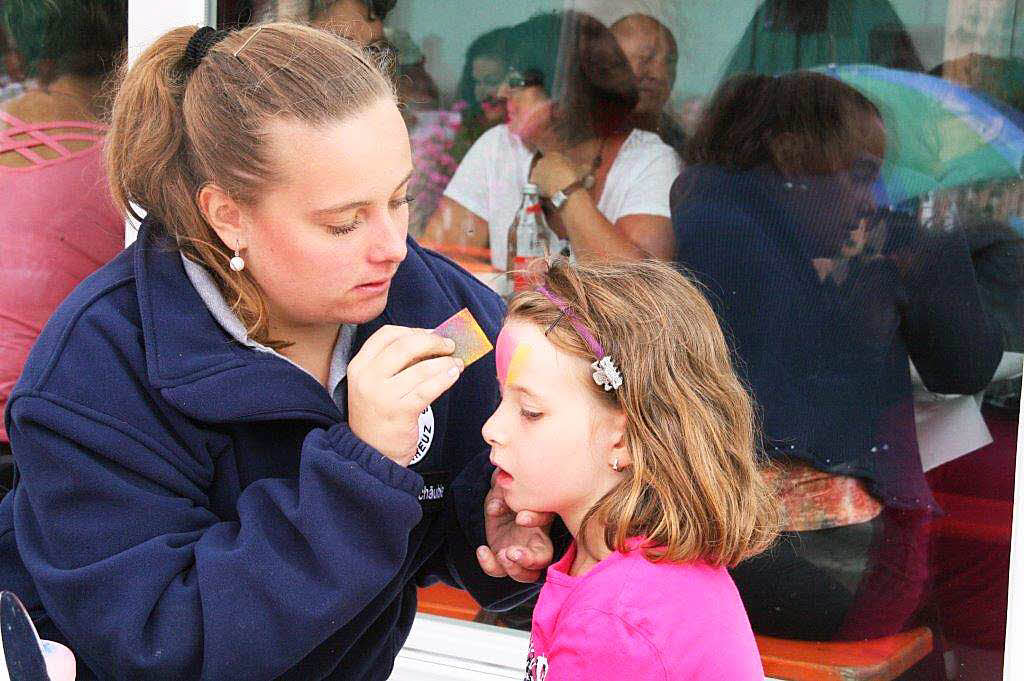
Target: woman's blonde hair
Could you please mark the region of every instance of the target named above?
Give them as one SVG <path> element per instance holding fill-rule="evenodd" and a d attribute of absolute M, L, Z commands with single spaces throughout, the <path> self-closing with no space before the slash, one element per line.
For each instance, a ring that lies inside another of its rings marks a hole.
<path fill-rule="evenodd" d="M 646 536 L 649 543 L 648 558 L 678 562 L 700 559 L 717 566 L 731 566 L 765 549 L 776 536 L 778 520 L 775 499 L 759 471 L 755 419 L 750 396 L 734 372 L 727 344 L 713 310 L 694 284 L 668 264 L 656 261 L 572 265 L 557 257 L 537 282 L 570 306 L 572 313 L 597 339 L 622 373 L 623 383 L 618 390 L 606 391 L 588 377 L 586 382 L 597 397 L 626 414 L 626 441 L 632 462 L 621 482 L 604 496 L 584 518 L 577 536 L 585 539 L 587 523 L 595 520 L 605 527 L 604 540 L 610 550 L 624 550 L 629 537 Z M 552 301 L 538 291 L 519 293 L 510 303 L 507 319 L 526 321 L 548 330 L 548 339 L 562 351 L 594 361 L 593 352 Z"/>
<path fill-rule="evenodd" d="M 255 205 L 262 191 L 281 177 L 268 150 L 266 127 L 271 120 L 295 121 L 314 127 L 349 118 L 385 98 L 395 99 L 395 89 L 386 74 L 388 68 L 351 41 L 301 24 L 278 22 L 244 28 L 215 44 L 190 74 L 183 65 L 187 45 L 197 27 L 180 27 L 161 36 L 122 74 L 106 144 L 106 163 L 113 196 L 128 214 L 134 214 L 131 203 L 141 206 L 163 226 L 185 256 L 206 266 L 253 339 L 275 348 L 288 343 L 270 339 L 265 303 L 258 286 L 247 271 L 233 272 L 228 267 L 232 246 L 223 244 L 204 218 L 197 204 L 198 191 L 207 183 L 215 183 L 242 205 Z"/>

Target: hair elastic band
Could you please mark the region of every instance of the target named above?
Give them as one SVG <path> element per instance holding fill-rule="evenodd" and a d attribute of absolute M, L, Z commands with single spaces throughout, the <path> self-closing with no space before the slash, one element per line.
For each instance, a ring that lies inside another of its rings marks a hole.
<path fill-rule="evenodd" d="M 184 56 L 181 63 L 181 68 L 186 77 L 190 76 L 206 56 L 211 48 L 229 35 L 229 31 L 217 30 L 209 26 L 205 26 L 198 29 L 190 38 L 186 47 Z"/>
<path fill-rule="evenodd" d="M 621 387 L 623 380 L 620 372 L 611 357 L 605 353 L 604 348 L 588 329 L 579 321 L 567 303 L 553 294 L 546 287 L 539 286 L 534 289 L 550 300 L 560 311 L 560 317 L 548 328 L 549 332 L 563 315 L 568 320 L 593 353 L 597 361 L 591 363 L 592 375 L 595 382 L 607 391 Z"/>

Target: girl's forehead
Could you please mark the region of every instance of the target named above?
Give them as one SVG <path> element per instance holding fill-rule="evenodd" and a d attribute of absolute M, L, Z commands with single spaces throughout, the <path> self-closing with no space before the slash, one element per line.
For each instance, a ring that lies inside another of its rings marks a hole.
<path fill-rule="evenodd" d="M 551 387 L 554 383 L 564 384 L 564 379 L 571 377 L 580 370 L 582 360 L 559 349 L 545 336 L 542 329 L 536 325 L 525 321 L 513 320 L 506 323 L 498 337 L 495 350 L 498 378 L 502 383 L 511 382 L 528 382 L 532 384 L 531 389 Z"/>

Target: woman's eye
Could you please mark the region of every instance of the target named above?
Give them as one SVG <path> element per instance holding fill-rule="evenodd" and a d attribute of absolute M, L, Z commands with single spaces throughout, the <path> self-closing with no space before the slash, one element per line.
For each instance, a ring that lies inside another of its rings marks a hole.
<path fill-rule="evenodd" d="M 539 419 L 543 415 L 538 412 L 532 412 L 525 409 L 521 409 L 520 411 L 523 418 L 527 420 L 532 421 Z"/>
<path fill-rule="evenodd" d="M 339 225 L 328 225 L 328 229 L 332 235 L 343 235 L 351 232 L 358 228 L 358 226 L 362 223 L 362 219 L 356 216 L 352 221 Z"/>
<path fill-rule="evenodd" d="M 406 196 L 399 199 L 397 199 L 391 202 L 391 209 L 396 210 L 403 206 L 411 204 L 414 201 L 415 197 L 411 196 Z"/>

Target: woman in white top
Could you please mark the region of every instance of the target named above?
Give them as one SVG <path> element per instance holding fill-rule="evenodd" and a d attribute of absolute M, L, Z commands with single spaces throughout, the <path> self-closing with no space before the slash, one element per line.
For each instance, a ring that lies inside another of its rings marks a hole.
<path fill-rule="evenodd" d="M 572 253 L 581 258 L 673 258 L 674 247 L 668 199 L 670 186 L 681 168 L 677 154 L 654 134 L 632 128 L 628 120 L 638 100 L 636 83 L 627 61 L 609 31 L 595 19 L 579 12 L 541 14 L 513 28 L 511 66 L 498 94 L 507 101 L 508 123 L 490 129 L 470 149 L 448 185 L 423 237 L 427 242 L 489 248 L 492 265 L 502 268 L 506 265 L 506 236 L 520 203 L 523 185 L 530 181 L 540 188 L 550 226 L 571 244 Z"/>

